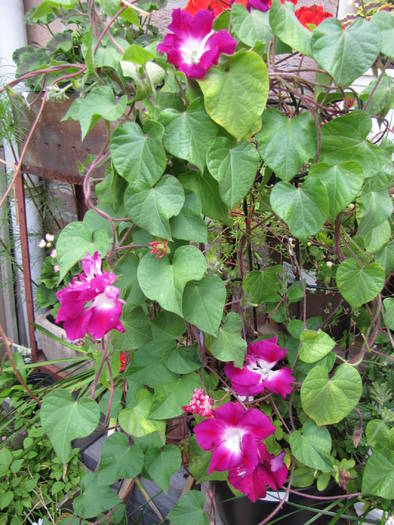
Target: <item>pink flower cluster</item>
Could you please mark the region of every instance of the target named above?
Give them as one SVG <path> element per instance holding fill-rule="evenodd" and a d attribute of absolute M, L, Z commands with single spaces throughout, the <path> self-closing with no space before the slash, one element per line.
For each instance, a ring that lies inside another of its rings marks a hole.
<path fill-rule="evenodd" d="M 196 388 L 190 401 L 188 405 L 181 408 L 186 412 L 199 415 L 205 417 L 212 416 L 212 400 L 208 394 L 204 394 L 204 390 Z"/>
<path fill-rule="evenodd" d="M 101 272 L 101 257 L 97 251 L 93 256 L 87 254 L 82 261 L 83 272 L 63 289 L 56 293 L 60 306 L 56 320 L 57 324 L 62 322 L 68 339 L 73 340 L 81 339 L 88 333 L 95 339 L 102 339 L 112 328 L 124 333 L 124 328 L 120 320 L 124 301 L 119 299 L 120 289 L 112 285 L 116 280 L 116 274 L 109 272 Z"/>
<path fill-rule="evenodd" d="M 263 440 L 274 433 L 276 429 L 268 417 L 256 408 L 244 409 L 240 403 L 229 402 L 212 412 L 212 417 L 196 425 L 194 429 L 198 443 L 203 450 L 212 452 L 209 468 L 209 474 L 213 471 L 229 471 L 228 481 L 237 489 L 248 496 L 252 502 L 265 497 L 267 485 L 276 490 L 286 481 L 288 470 L 283 461 L 284 452 L 275 457 L 268 452 Z"/>
<path fill-rule="evenodd" d="M 232 387 L 238 394 L 248 396 L 254 396 L 262 393 L 266 390 L 273 393 L 278 394 L 285 398 L 292 390 L 291 384 L 294 380 L 291 369 L 283 367 L 277 370 L 273 370 L 276 364 L 286 356 L 286 348 L 280 348 L 277 343 L 277 337 L 257 341 L 248 345 L 245 361 L 242 369 L 235 367 L 233 363 L 225 365 L 225 373 L 232 383 Z"/>

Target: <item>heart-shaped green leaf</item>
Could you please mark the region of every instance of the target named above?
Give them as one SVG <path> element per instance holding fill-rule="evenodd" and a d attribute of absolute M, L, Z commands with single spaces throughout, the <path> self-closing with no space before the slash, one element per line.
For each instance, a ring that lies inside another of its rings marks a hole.
<path fill-rule="evenodd" d="M 176 525 L 209 525 L 209 521 L 208 517 L 204 511 L 205 499 L 205 494 L 196 490 L 190 490 L 181 496 L 176 505 L 167 516 L 170 521 Z"/>
<path fill-rule="evenodd" d="M 394 28 L 394 17 L 392 13 L 387 11 L 381 11 L 374 14 L 371 20 L 371 22 L 377 26 L 381 35 L 381 39 L 382 43 L 381 52 L 391 58 L 394 58 L 394 40 L 393 36 Z"/>
<path fill-rule="evenodd" d="M 259 157 L 257 151 L 251 144 L 244 142 L 237 144 L 225 137 L 218 137 L 212 145 L 207 155 L 207 165 L 208 169 L 212 175 L 219 183 L 219 192 L 223 201 L 231 208 L 240 202 L 250 189 L 255 179 L 257 170 L 259 165 Z"/>
<path fill-rule="evenodd" d="M 185 202 L 183 207 L 179 214 L 171 219 L 170 221 L 172 236 L 177 239 L 188 240 L 205 243 L 207 242 L 207 226 L 205 222 L 202 218 L 202 208 L 201 203 L 197 195 L 193 192 L 186 190 L 185 193 Z"/>
<path fill-rule="evenodd" d="M 313 57 L 321 67 L 331 74 L 338 85 L 343 86 L 347 86 L 357 79 L 371 67 L 375 61 L 381 49 L 381 36 L 372 23 L 358 19 L 349 27 L 344 30 L 340 22 L 335 18 L 330 18 L 323 21 L 312 33 L 312 38 L 311 45 Z"/>
<path fill-rule="evenodd" d="M 363 474 L 362 485 L 362 494 L 364 495 L 377 496 L 392 501 L 394 498 L 394 451 L 389 449 L 382 449 L 380 450 L 374 450 L 371 456 L 367 461 Z"/>
<path fill-rule="evenodd" d="M 386 189 L 378 191 L 364 191 L 357 201 L 356 213 L 356 217 L 359 224 L 358 229 L 358 235 L 363 236 L 375 228 L 379 226 L 392 215 L 393 205 L 388 191 Z"/>
<path fill-rule="evenodd" d="M 105 230 L 95 231 L 84 222 L 72 222 L 65 227 L 59 235 L 56 246 L 57 260 L 60 267 L 59 278 L 59 282 L 63 279 L 67 272 L 88 253 L 92 255 L 95 251 L 99 252 L 101 256 L 105 256 L 111 245 L 111 239 Z"/>
<path fill-rule="evenodd" d="M 163 126 L 157 122 L 151 121 L 147 121 L 144 125 L 144 130 L 135 122 L 127 122 L 119 126 L 112 135 L 110 150 L 111 150 L 111 158 L 114 165 L 119 174 L 127 180 L 131 188 L 138 190 L 150 188 L 158 181 L 165 170 L 167 161 L 165 151 L 162 142 L 162 138 L 164 131 Z"/>
<path fill-rule="evenodd" d="M 242 329 L 242 320 L 237 312 L 230 312 L 225 319 L 217 337 L 212 342 L 210 349 L 215 358 L 224 362 L 234 362 L 235 366 L 242 367 L 244 360 L 247 346 L 247 342 L 241 337 Z"/>
<path fill-rule="evenodd" d="M 135 405 L 131 408 L 126 408 L 121 411 L 119 415 L 119 423 L 123 430 L 134 437 L 142 437 L 157 431 L 164 437 L 165 431 L 165 423 L 151 419 L 150 416 L 153 400 L 153 394 L 145 389 L 141 389 L 137 392 Z"/>
<path fill-rule="evenodd" d="M 226 291 L 225 284 L 219 276 L 215 275 L 208 275 L 198 282 L 189 283 L 186 287 L 183 299 L 183 309 L 185 320 L 207 333 L 215 336 L 223 316 L 223 312 L 226 296 Z"/>
<path fill-rule="evenodd" d="M 276 110 L 271 109 L 264 111 L 262 122 L 262 131 L 257 135 L 258 147 L 260 154 L 266 163 L 275 173 L 280 178 L 285 181 L 290 181 L 298 172 L 303 164 L 315 156 L 317 148 L 317 132 L 314 120 L 311 114 L 306 112 L 292 118 L 290 118 Z M 299 137 L 303 137 L 302 141 Z"/>
<path fill-rule="evenodd" d="M 330 459 L 331 445 L 331 437 L 329 431 L 325 428 L 318 427 L 313 422 L 308 420 L 304 424 L 302 429 L 291 433 L 290 438 L 290 444 L 292 452 L 298 461 L 309 467 L 325 472 L 329 472 L 334 468 Z"/>
<path fill-rule="evenodd" d="M 141 449 L 134 445 L 130 446 L 129 439 L 126 435 L 120 432 L 116 432 L 108 437 L 105 443 L 101 457 L 98 473 L 98 485 L 110 485 L 123 478 L 133 478 L 139 474 L 142 470 L 144 462 L 144 455 Z"/>
<path fill-rule="evenodd" d="M 247 297 L 250 302 L 257 305 L 266 302 L 276 302 L 280 300 L 279 292 L 282 286 L 282 282 L 281 279 L 283 271 L 282 266 L 278 265 L 277 266 L 269 267 L 262 271 L 256 270 L 248 273 L 247 277 L 243 280 L 243 289 Z"/>
<path fill-rule="evenodd" d="M 100 415 L 99 407 L 95 401 L 85 398 L 74 400 L 68 391 L 61 390 L 57 390 L 46 395 L 43 400 L 40 411 L 41 424 L 47 433 L 57 455 L 63 463 L 67 463 L 71 455 L 71 441 L 77 438 L 82 438 L 87 436 L 95 430 L 98 424 Z"/>
<path fill-rule="evenodd" d="M 218 128 L 208 116 L 204 108 L 202 99 L 200 98 L 192 102 L 185 112 L 180 112 L 173 110 L 166 114 L 166 121 L 165 132 L 163 140 L 165 147 L 169 153 L 179 158 L 184 159 L 195 165 L 203 173 L 206 163 L 206 154 L 217 134 Z"/>
<path fill-rule="evenodd" d="M 275 185 L 271 193 L 270 201 L 274 212 L 282 219 L 286 222 L 289 227 L 291 234 L 300 239 L 304 239 L 311 235 L 316 234 L 322 227 L 328 216 L 329 203 L 326 189 L 322 182 L 315 178 L 307 178 L 303 184 L 296 187 L 286 182 L 281 182 Z"/>
<path fill-rule="evenodd" d="M 385 279 L 385 274 L 383 269 L 378 263 L 372 263 L 361 266 L 354 258 L 348 258 L 339 265 L 336 274 L 336 280 L 338 288 L 341 294 L 350 305 L 354 309 L 374 299 L 378 293 L 382 290 Z"/>
<path fill-rule="evenodd" d="M 183 188 L 179 181 L 174 177 L 170 175 L 166 175 L 158 183 L 155 187 L 137 192 L 131 195 L 127 198 L 125 206 L 131 219 L 139 226 L 145 229 L 152 235 L 172 240 L 169 219 L 174 216 L 178 215 L 184 205 L 185 197 Z"/>
<path fill-rule="evenodd" d="M 307 56 L 311 56 L 311 41 L 312 33 L 299 22 L 294 13 L 294 7 L 288 2 L 281 3 L 280 0 L 274 0 L 269 13 L 270 25 L 275 35 L 280 38 L 281 41 L 287 44 L 292 48 Z"/>
<path fill-rule="evenodd" d="M 309 172 L 310 176 L 317 177 L 325 185 L 329 199 L 329 218 L 333 224 L 337 215 L 349 204 L 356 198 L 362 186 L 364 178 L 364 173 L 362 167 L 358 162 L 352 161 L 348 161 L 332 165 L 324 163 L 319 163 L 312 166 Z"/>
<path fill-rule="evenodd" d="M 362 388 L 362 383 L 361 378 L 357 370 L 352 366 L 345 363 L 337 368 L 333 376 L 329 379 L 327 370 L 320 366 L 316 366 L 310 370 L 301 387 L 301 399 L 302 407 L 306 414 L 320 426 L 337 423 L 349 414 L 357 404 L 361 396 Z"/>
<path fill-rule="evenodd" d="M 302 361 L 306 363 L 313 363 L 325 357 L 335 346 L 335 341 L 326 333 L 320 330 L 317 331 L 306 329 L 301 333 L 301 347 L 299 356 Z"/>
<path fill-rule="evenodd" d="M 165 420 L 179 416 L 183 414 L 182 406 L 186 405 L 189 403 L 195 388 L 201 388 L 201 378 L 195 373 L 177 376 L 173 382 L 161 385 L 155 388 L 151 417 L 161 420 Z"/>
<path fill-rule="evenodd" d="M 231 24 L 232 30 L 241 42 L 253 48 L 257 42 L 262 42 L 267 45 L 273 36 L 269 23 L 269 13 L 253 9 L 249 12 L 244 5 L 234 3 L 231 10 Z"/>
<path fill-rule="evenodd" d="M 170 478 L 179 468 L 181 464 L 181 453 L 178 447 L 174 445 L 167 445 L 161 449 L 149 449 L 146 454 L 145 459 L 145 468 L 153 480 L 167 493 L 170 486 Z"/>
<path fill-rule="evenodd" d="M 187 283 L 192 280 L 198 281 L 203 277 L 207 267 L 207 263 L 201 251 L 192 246 L 182 246 L 176 250 L 171 264 L 169 256 L 159 259 L 147 253 L 142 259 L 139 265 L 137 273 L 138 281 L 143 292 L 149 299 L 157 301 L 164 309 L 173 312 L 178 315 L 182 316 L 182 298 L 184 289 Z"/>
<path fill-rule="evenodd" d="M 365 177 L 375 176 L 376 172 L 376 167 L 380 162 L 377 157 L 377 151 L 379 150 L 366 139 L 371 130 L 372 122 L 367 112 L 355 110 L 349 114 L 336 118 L 321 127 L 321 135 L 322 143 L 320 161 L 328 163 L 332 165 L 347 161 L 358 162 L 363 168 Z"/>
<path fill-rule="evenodd" d="M 237 53 L 230 59 L 227 71 L 220 67 L 212 68 L 204 78 L 198 82 L 204 95 L 204 102 L 206 110 L 210 117 L 238 140 L 247 139 L 253 133 L 258 130 L 256 124 L 264 109 L 267 101 L 269 84 L 267 68 L 264 62 L 258 54 L 253 51 L 243 51 Z"/>

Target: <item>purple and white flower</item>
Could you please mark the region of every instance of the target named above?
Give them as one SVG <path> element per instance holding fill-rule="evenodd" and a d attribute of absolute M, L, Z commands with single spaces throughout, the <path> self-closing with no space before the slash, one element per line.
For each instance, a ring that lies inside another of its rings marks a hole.
<path fill-rule="evenodd" d="M 162 53 L 166 53 L 168 62 L 172 63 L 177 69 L 185 73 L 188 78 L 200 79 L 204 77 L 209 68 L 218 63 L 219 57 L 222 53 L 230 55 L 234 53 L 236 46 L 236 42 L 226 30 L 222 30 L 215 32 L 212 28 L 214 17 L 214 13 L 209 10 L 203 10 L 199 11 L 193 16 L 189 13 L 180 9 L 174 9 L 172 13 L 172 23 L 168 26 L 171 33 L 167 34 L 162 42 L 157 46 L 157 50 Z"/>

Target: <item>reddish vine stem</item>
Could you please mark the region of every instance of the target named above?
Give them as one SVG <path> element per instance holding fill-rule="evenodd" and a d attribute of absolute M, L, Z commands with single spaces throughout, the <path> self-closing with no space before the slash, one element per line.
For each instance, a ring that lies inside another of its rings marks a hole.
<path fill-rule="evenodd" d="M 361 493 L 360 492 L 335 496 L 316 496 L 305 493 L 294 489 L 289 489 L 291 493 L 311 499 L 316 500 L 332 501 L 340 499 L 349 499 L 356 498 L 360 497 Z"/>
<path fill-rule="evenodd" d="M 288 485 L 285 493 L 283 497 L 277 506 L 265 519 L 258 523 L 258 525 L 265 525 L 269 523 L 270 523 L 271 519 L 279 513 L 281 509 L 284 505 L 288 498 L 291 488 L 292 481 L 294 472 L 295 464 L 294 457 L 292 460 L 289 478 Z"/>
<path fill-rule="evenodd" d="M 91 394 L 91 399 L 94 400 L 95 398 L 96 390 L 98 382 L 108 355 L 108 345 L 109 343 L 107 339 L 103 342 L 103 352 L 101 361 L 99 367 L 92 385 Z"/>
<path fill-rule="evenodd" d="M 341 220 L 342 212 L 337 215 L 337 216 L 335 220 L 335 227 L 334 232 L 335 244 L 336 254 L 339 261 L 340 262 L 342 262 L 345 258 L 340 245 L 340 234 Z"/>
<path fill-rule="evenodd" d="M 106 363 L 108 368 L 108 372 L 110 380 L 110 392 L 107 412 L 104 423 L 104 427 L 105 427 L 109 424 L 111 408 L 112 406 L 114 391 L 114 381 L 113 374 L 111 366 L 110 361 L 107 356 L 106 361 Z"/>
<path fill-rule="evenodd" d="M 9 341 L 1 324 L 0 325 L 0 336 L 3 341 L 6 352 L 12 368 L 16 377 L 18 381 L 30 397 L 41 407 L 41 402 L 39 398 L 34 394 L 23 379 L 16 367 L 13 359 Z"/>
<path fill-rule="evenodd" d="M 93 55 L 95 55 L 100 44 L 102 40 L 111 27 L 119 17 L 127 8 L 127 6 L 123 6 L 108 22 L 99 36 L 96 44 L 93 51 Z"/>

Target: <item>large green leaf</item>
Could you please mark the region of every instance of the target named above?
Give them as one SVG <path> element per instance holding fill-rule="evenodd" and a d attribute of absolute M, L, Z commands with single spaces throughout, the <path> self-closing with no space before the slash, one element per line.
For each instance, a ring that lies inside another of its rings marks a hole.
<path fill-rule="evenodd" d="M 271 193 L 270 201 L 274 212 L 282 219 L 286 222 L 289 227 L 291 234 L 298 238 L 303 239 L 320 231 L 328 216 L 329 203 L 326 189 L 322 182 L 315 178 L 307 178 L 303 184 L 296 187 L 286 182 L 281 182 L 275 185 Z"/>
<path fill-rule="evenodd" d="M 183 309 L 185 320 L 207 333 L 212 335 L 216 334 L 222 318 L 226 295 L 226 291 L 225 284 L 219 276 L 215 275 L 208 275 L 198 282 L 193 282 L 188 284 L 185 290 L 183 298 Z"/>
<path fill-rule="evenodd" d="M 317 469 L 323 472 L 329 472 L 334 468 L 330 459 L 331 445 L 331 437 L 329 431 L 325 428 L 316 426 L 313 422 L 308 420 L 304 424 L 302 430 L 293 431 L 290 435 L 290 444 L 292 452 L 296 459 L 303 464 L 314 469 Z"/>
<path fill-rule="evenodd" d="M 196 99 L 190 105 L 185 112 L 179 112 L 173 109 L 169 122 L 165 125 L 164 144 L 168 152 L 175 156 L 186 160 L 193 164 L 203 173 L 206 163 L 206 154 L 217 134 L 218 128 L 208 116 L 204 108 L 202 99 Z M 165 118 L 169 119 L 168 114 Z"/>
<path fill-rule="evenodd" d="M 301 387 L 301 399 L 302 407 L 306 414 L 320 426 L 337 423 L 349 414 L 357 404 L 361 396 L 362 388 L 362 383 L 361 378 L 357 370 L 352 366 L 345 363 L 337 368 L 333 376 L 329 379 L 327 370 L 321 366 L 316 366 L 310 370 Z"/>
<path fill-rule="evenodd" d="M 125 333 L 113 332 L 111 336 L 111 339 L 116 350 L 130 350 L 139 348 L 152 340 L 152 333 L 148 317 L 141 307 L 136 307 L 133 305 L 128 305 L 123 309 L 122 316 L 122 323 L 125 329 Z"/>
<path fill-rule="evenodd" d="M 389 297 L 383 300 L 384 312 L 384 322 L 386 327 L 391 330 L 394 330 L 394 299 L 393 297 Z"/>
<path fill-rule="evenodd" d="M 328 18 L 318 25 L 312 33 L 312 38 L 311 45 L 313 57 L 321 67 L 331 74 L 338 85 L 343 86 L 347 86 L 357 79 L 371 67 L 375 61 L 380 51 L 381 45 L 381 37 L 374 25 L 367 21 L 358 19 L 350 26 L 344 30 L 340 22 L 335 18 Z"/>
<path fill-rule="evenodd" d="M 339 265 L 336 274 L 336 280 L 338 288 L 341 294 L 350 305 L 354 309 L 374 299 L 378 293 L 382 290 L 385 279 L 385 274 L 383 269 L 378 263 L 372 263 L 361 266 L 354 258 L 348 258 Z"/>
<path fill-rule="evenodd" d="M 171 219 L 170 224 L 173 237 L 177 239 L 188 240 L 205 243 L 207 242 L 207 226 L 205 222 L 202 218 L 202 208 L 201 203 L 197 195 L 193 192 L 186 190 L 185 195 L 185 202 L 183 207 L 179 214 Z"/>
<path fill-rule="evenodd" d="M 246 340 L 242 338 L 242 320 L 237 312 L 229 312 L 225 319 L 217 337 L 212 342 L 210 349 L 215 358 L 220 361 L 229 362 L 234 362 L 235 366 L 241 368 L 243 364 L 247 346 Z"/>
<path fill-rule="evenodd" d="M 228 218 L 228 208 L 221 199 L 219 193 L 219 187 L 217 181 L 212 177 L 208 171 L 206 171 L 201 175 L 195 172 L 191 172 L 182 174 L 178 177 L 184 188 L 192 191 L 200 198 L 203 213 L 213 219 L 224 221 Z"/>
<path fill-rule="evenodd" d="M 363 474 L 362 485 L 362 495 L 378 496 L 390 500 L 394 500 L 394 451 L 389 449 L 383 449 L 381 450 L 374 450 L 371 456 L 367 461 Z"/>
<path fill-rule="evenodd" d="M 177 446 L 173 445 L 167 445 L 160 449 L 149 449 L 146 454 L 145 459 L 145 469 L 154 481 L 155 481 L 167 494 L 170 486 L 170 478 L 179 468 L 181 464 L 181 453 Z"/>
<path fill-rule="evenodd" d="M 116 432 L 106 439 L 101 457 L 97 478 L 98 485 L 110 485 L 123 478 L 133 478 L 141 473 L 144 463 L 144 455 L 141 449 L 134 445 L 130 445 L 128 436 L 120 432 Z"/>
<path fill-rule="evenodd" d="M 116 286 L 122 290 L 122 298 L 127 300 L 128 305 L 138 305 L 144 302 L 145 298 L 139 286 L 137 278 L 137 271 L 139 260 L 137 256 L 133 253 L 129 253 L 120 259 L 117 263 L 114 269 L 117 276 Z"/>
<path fill-rule="evenodd" d="M 344 161 L 356 161 L 362 165 L 366 177 L 371 177 L 376 175 L 376 168 L 380 163 L 377 155 L 378 149 L 371 144 L 366 139 L 371 130 L 372 122 L 367 112 L 357 110 L 332 120 L 326 124 L 321 129 L 321 137 L 322 143 L 320 161 L 332 164 L 337 164 Z"/>
<path fill-rule="evenodd" d="M 393 209 L 393 205 L 388 191 L 386 189 L 378 191 L 363 192 L 357 201 L 356 214 L 358 225 L 358 235 L 363 236 L 378 226 L 379 226 L 387 219 L 391 216 Z"/>
<path fill-rule="evenodd" d="M 170 175 L 166 175 L 158 183 L 155 187 L 132 194 L 127 198 L 125 206 L 130 217 L 138 226 L 147 230 L 150 234 L 167 239 L 172 240 L 169 219 L 174 216 L 178 215 L 184 205 L 185 197 L 183 187 L 176 178 Z"/>
<path fill-rule="evenodd" d="M 311 113 L 305 112 L 292 118 L 290 118 L 276 110 L 270 109 L 264 112 L 262 122 L 262 130 L 257 136 L 258 146 L 259 152 L 266 163 L 275 173 L 275 175 L 285 181 L 290 181 L 300 170 L 303 164 L 315 156 L 317 148 L 317 131 L 315 123 Z"/>
<path fill-rule="evenodd" d="M 123 430 L 134 437 L 142 437 L 157 431 L 164 437 L 165 431 L 165 423 L 150 418 L 153 400 L 153 394 L 145 389 L 141 389 L 137 392 L 135 405 L 131 408 L 126 408 L 121 411 L 119 415 L 119 423 Z"/>
<path fill-rule="evenodd" d="M 199 353 L 198 347 L 195 343 L 194 345 L 185 347 L 178 347 L 173 349 L 170 354 L 166 363 L 169 370 L 177 374 L 187 374 L 196 370 L 200 369 L 202 365 Z"/>
<path fill-rule="evenodd" d="M 212 145 L 207 155 L 207 166 L 211 174 L 219 182 L 219 192 L 223 201 L 231 208 L 240 202 L 250 189 L 255 179 L 257 170 L 259 165 L 259 157 L 255 147 L 245 141 L 238 144 L 228 138 L 222 137 L 218 137 Z"/>
<path fill-rule="evenodd" d="M 157 301 L 164 309 L 181 316 L 183 315 L 182 306 L 182 299 L 184 288 L 189 281 L 202 279 L 206 270 L 206 261 L 202 253 L 196 247 L 190 246 L 183 246 L 177 249 L 171 263 L 168 256 L 159 259 L 147 253 L 142 259 L 139 265 L 137 273 L 138 281 L 143 292 L 149 299 Z"/>
<path fill-rule="evenodd" d="M 212 119 L 223 127 L 238 140 L 250 137 L 258 128 L 256 124 L 264 109 L 267 101 L 269 84 L 267 68 L 263 60 L 253 51 L 247 51 L 243 50 L 233 55 L 226 70 L 220 67 L 212 68 L 204 78 L 199 83 L 204 95 L 204 102 L 206 110 Z"/>
<path fill-rule="evenodd" d="M 364 178 L 364 173 L 361 164 L 355 161 L 346 161 L 335 164 L 319 163 L 312 166 L 309 173 L 311 177 L 316 177 L 325 185 L 329 199 L 329 217 L 332 223 L 335 221 L 336 216 L 350 204 L 357 196 L 362 186 Z"/>
<path fill-rule="evenodd" d="M 209 520 L 204 511 L 205 499 L 205 495 L 203 492 L 195 490 L 190 490 L 180 497 L 176 505 L 167 516 L 170 521 L 176 525 L 209 525 Z"/>
<path fill-rule="evenodd" d="M 377 26 L 381 35 L 381 40 L 382 44 L 381 48 L 381 52 L 391 58 L 394 58 L 394 41 L 393 37 L 394 27 L 394 17 L 392 12 L 385 11 L 381 11 L 374 14 L 371 20 L 372 24 Z"/>
<path fill-rule="evenodd" d="M 144 123 L 144 130 L 135 122 L 127 122 L 119 126 L 112 135 L 110 148 L 112 161 L 116 169 L 128 182 L 131 187 L 136 190 L 150 188 L 158 181 L 165 170 L 167 161 L 165 151 L 162 142 L 162 138 L 164 131 L 163 126 L 157 122 L 149 120 Z"/>
<path fill-rule="evenodd" d="M 136 384 L 147 385 L 151 387 L 155 387 L 165 383 L 171 382 L 175 379 L 176 375 L 167 368 L 167 361 L 170 354 L 174 349 L 176 344 L 173 338 L 166 339 L 165 336 L 161 339 L 155 339 L 134 352 L 131 364 L 126 371 L 127 379 Z"/>
<path fill-rule="evenodd" d="M 301 347 L 299 356 L 302 361 L 306 363 L 313 363 L 321 359 L 331 352 L 335 345 L 335 341 L 327 334 L 320 330 L 317 331 L 306 329 L 301 333 Z"/>
<path fill-rule="evenodd" d="M 81 479 L 81 495 L 76 497 L 73 503 L 73 509 L 75 515 L 85 519 L 94 518 L 116 506 L 122 502 L 114 490 L 108 485 L 97 486 L 97 474 L 93 472 L 87 472 Z"/>
<path fill-rule="evenodd" d="M 364 246 L 367 251 L 371 253 L 379 251 L 390 240 L 391 236 L 391 226 L 389 220 L 386 220 L 378 226 L 369 231 L 363 236 Z"/>
<path fill-rule="evenodd" d="M 78 400 L 74 400 L 68 391 L 61 390 L 57 390 L 46 395 L 43 399 L 40 411 L 40 415 L 41 423 L 49 438 L 59 459 L 65 464 L 70 459 L 72 451 L 71 446 L 71 442 L 73 439 L 86 437 L 94 431 L 99 423 L 100 411 L 96 402 L 90 399 L 82 398 Z"/>
<path fill-rule="evenodd" d="M 232 30 L 239 40 L 250 47 L 254 47 L 257 42 L 262 42 L 267 45 L 273 36 L 269 23 L 269 13 L 260 11 L 255 9 L 248 11 L 244 5 L 234 3 L 231 10 L 231 26 Z"/>
<path fill-rule="evenodd" d="M 283 268 L 279 265 L 266 268 L 262 271 L 256 270 L 249 272 L 243 283 L 243 289 L 247 297 L 250 302 L 257 305 L 266 302 L 275 302 L 280 300 L 279 292 L 280 292 L 282 285 L 281 276 L 282 278 Z"/>
<path fill-rule="evenodd" d="M 94 87 L 85 98 L 77 98 L 72 104 L 62 120 L 72 119 L 80 122 L 81 127 L 82 141 L 87 134 L 101 118 L 110 121 L 115 121 L 119 119 L 125 111 L 127 103 L 127 96 L 122 96 L 116 103 L 112 88 L 109 86 Z"/>
<path fill-rule="evenodd" d="M 201 388 L 201 378 L 195 373 L 190 373 L 192 374 L 180 375 L 172 382 L 161 385 L 155 388 L 151 417 L 161 420 L 165 420 L 179 416 L 184 413 L 182 407 L 190 402 L 195 388 Z"/>
<path fill-rule="evenodd" d="M 310 56 L 311 54 L 311 32 L 302 25 L 301 25 L 294 13 L 294 7 L 288 2 L 281 3 L 280 0 L 274 0 L 269 16 L 271 27 L 275 35 L 291 47 L 305 55 Z"/>
<path fill-rule="evenodd" d="M 60 234 L 56 246 L 57 260 L 60 267 L 59 278 L 59 282 L 63 279 L 67 272 L 88 253 L 92 255 L 95 251 L 99 252 L 101 256 L 105 256 L 111 245 L 111 239 L 106 231 L 104 230 L 94 232 L 88 225 L 83 222 L 72 222 L 65 227 Z"/>

